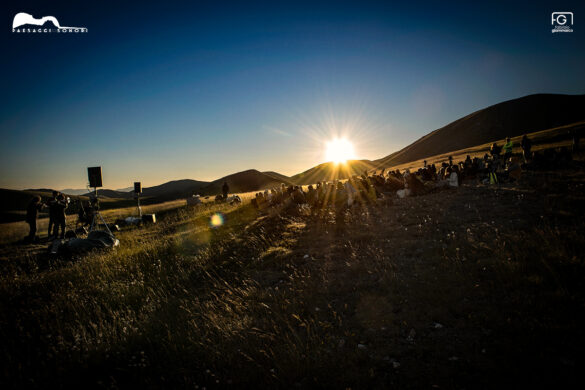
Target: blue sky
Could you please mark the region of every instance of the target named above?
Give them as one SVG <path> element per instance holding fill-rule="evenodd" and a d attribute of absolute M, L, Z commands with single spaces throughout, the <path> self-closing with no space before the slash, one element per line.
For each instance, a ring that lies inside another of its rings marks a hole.
<path fill-rule="evenodd" d="M 376 159 L 391 153 L 439 127 L 485 106 L 534 93 L 585 94 L 585 8 L 582 2 L 534 2 L 528 5 L 505 3 L 447 5 L 443 2 L 276 2 L 144 2 L 120 6 L 115 2 L 21 2 L 2 6 L 4 28 L 1 32 L 4 103 L 0 108 L 0 188 L 84 188 L 87 166 L 102 165 L 106 188 L 127 187 L 139 179 L 146 187 L 174 179 L 212 180 L 244 169 L 273 170 L 290 176 L 324 161 L 325 142 L 339 134 L 352 140 L 359 158 Z M 63 25 L 88 27 L 87 35 L 14 34 L 9 27 L 16 12 L 56 16 Z M 572 11 L 575 16 L 574 33 L 551 34 L 552 11 Z"/>

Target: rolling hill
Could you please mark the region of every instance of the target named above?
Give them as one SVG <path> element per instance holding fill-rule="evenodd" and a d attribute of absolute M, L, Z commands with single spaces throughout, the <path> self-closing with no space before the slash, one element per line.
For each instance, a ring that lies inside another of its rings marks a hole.
<path fill-rule="evenodd" d="M 226 176 L 212 182 L 207 186 L 201 189 L 201 194 L 209 195 L 221 193 L 223 183 L 227 181 L 230 189 L 229 192 L 232 193 L 256 191 L 279 186 L 283 183 L 288 185 L 292 183 L 290 179 L 286 180 L 284 175 L 278 174 L 274 177 L 270 175 L 251 169 Z"/>
<path fill-rule="evenodd" d="M 40 196 L 44 200 L 49 199 L 52 194 L 52 190 L 48 189 L 26 190 L 22 191 L 18 190 L 4 189 L 0 189 L 0 198 L 3 200 L 0 203 L 0 222 L 8 222 L 24 220 L 26 213 L 26 208 L 31 199 L 35 196 Z"/>
<path fill-rule="evenodd" d="M 133 195 L 133 193 L 117 191 L 108 189 L 99 189 L 97 192 L 100 197 L 110 198 L 115 199 L 132 199 Z M 89 196 L 89 192 L 88 194 L 86 190 L 86 193 L 82 194 L 82 196 Z"/>
<path fill-rule="evenodd" d="M 354 175 L 361 175 L 366 170 L 370 170 L 375 168 L 375 166 L 370 160 L 352 160 L 344 164 L 338 164 L 331 162 L 323 163 L 291 177 L 290 180 L 296 184 L 300 184 L 304 185 L 309 184 L 313 184 L 319 181 L 329 181 L 339 179 L 346 179 Z"/>
<path fill-rule="evenodd" d="M 267 172 L 262 172 L 263 174 L 271 177 L 284 183 L 285 182 L 291 182 L 291 178 L 282 174 L 272 171 L 265 171 Z"/>
<path fill-rule="evenodd" d="M 161 201 L 175 199 L 187 196 L 199 191 L 202 188 L 210 184 L 209 182 L 187 179 L 171 181 L 156 186 L 143 188 L 142 197 L 145 198 L 154 198 Z M 104 189 L 99 189 L 97 194 L 101 197 L 116 199 L 133 199 L 134 196 L 133 187 L 128 191 Z M 88 196 L 87 190 L 83 195 Z"/>
<path fill-rule="evenodd" d="M 147 197 L 154 197 L 158 199 L 170 200 L 185 197 L 199 191 L 210 184 L 209 182 L 186 179 L 176 180 L 167 182 L 156 186 L 143 188 L 142 196 Z"/>
<path fill-rule="evenodd" d="M 559 138 L 566 138 L 567 129 L 583 129 L 582 123 L 585 119 L 585 95 L 570 95 L 536 94 L 500 103 L 472 113 L 428 134 L 403 149 L 377 160 L 351 160 L 347 164 L 323 163 L 290 177 L 272 171 L 262 172 L 252 169 L 232 174 L 211 182 L 200 181 L 187 179 L 171 181 L 160 185 L 144 188 L 142 196 L 146 203 L 154 203 L 183 198 L 194 193 L 205 195 L 212 195 L 220 193 L 224 182 L 228 181 L 230 193 L 256 191 L 277 186 L 282 183 L 307 185 L 326 180 L 345 179 L 353 175 L 360 175 L 366 170 L 370 171 L 377 168 L 397 166 L 430 157 L 453 152 L 471 152 L 478 148 L 482 150 L 490 143 L 496 140 L 500 141 L 507 136 L 518 137 L 525 133 L 543 132 L 543 142 L 552 142 Z M 0 189 L 0 221 L 5 222 L 24 219 L 24 211 L 32 196 L 37 195 L 47 198 L 51 195 L 52 189 L 13 190 Z M 99 189 L 104 208 L 110 208 L 133 204 L 133 192 Z M 77 190 L 67 189 L 62 191 L 74 196 Z M 71 197 L 85 199 L 84 195 Z"/>
<path fill-rule="evenodd" d="M 63 189 L 58 191 L 68 195 L 82 195 L 87 194 L 88 190 L 86 189 Z"/>
<path fill-rule="evenodd" d="M 458 150 L 502 139 L 507 136 L 511 137 L 570 124 L 585 119 L 585 95 L 535 94 L 516 99 L 503 102 L 472 113 L 428 134 L 406 147 L 394 153 L 372 162 L 378 167 L 390 167 L 421 159 L 426 157 Z"/>

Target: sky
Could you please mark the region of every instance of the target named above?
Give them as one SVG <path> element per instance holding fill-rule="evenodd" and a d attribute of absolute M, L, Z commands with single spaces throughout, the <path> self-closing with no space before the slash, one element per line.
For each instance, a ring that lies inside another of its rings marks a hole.
<path fill-rule="evenodd" d="M 377 159 L 392 153 L 432 131 L 474 111 L 504 101 L 535 93 L 584 94 L 585 86 L 585 3 L 556 1 L 522 3 L 468 2 L 450 5 L 440 2 L 207 1 L 123 2 L 20 1 L 4 4 L 0 38 L 3 103 L 0 107 L 0 188 L 84 188 L 87 183 L 86 166 L 102 166 L 105 188 L 124 188 L 139 180 L 146 187 L 177 179 L 213 180 L 248 168 L 294 175 L 326 160 L 326 143 L 337 136 L 352 141 L 357 159 Z M 55 16 L 62 25 L 89 28 L 84 34 L 18 34 L 11 31 L 13 16 L 22 11 L 37 17 Z M 573 11 L 573 33 L 551 33 L 551 12 Z"/>

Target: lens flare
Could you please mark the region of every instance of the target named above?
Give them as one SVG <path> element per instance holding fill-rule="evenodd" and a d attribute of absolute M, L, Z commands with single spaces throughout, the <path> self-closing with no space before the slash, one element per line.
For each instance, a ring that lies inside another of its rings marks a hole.
<path fill-rule="evenodd" d="M 223 225 L 224 223 L 224 218 L 223 214 L 219 213 L 214 213 L 210 218 L 210 219 L 209 223 L 211 228 L 217 228 Z"/>
<path fill-rule="evenodd" d="M 336 138 L 326 143 L 326 157 L 327 161 L 331 161 L 335 163 L 344 163 L 348 160 L 355 159 L 355 155 L 354 148 L 351 142 L 344 138 Z"/>

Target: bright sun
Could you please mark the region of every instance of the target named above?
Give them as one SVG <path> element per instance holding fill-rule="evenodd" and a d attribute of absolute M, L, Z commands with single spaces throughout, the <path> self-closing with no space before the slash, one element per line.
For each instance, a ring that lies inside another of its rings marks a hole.
<path fill-rule="evenodd" d="M 348 160 L 355 159 L 355 154 L 353 146 L 351 142 L 346 139 L 342 138 L 342 139 L 337 138 L 330 141 L 326 143 L 326 160 L 331 161 L 337 163 L 344 163 Z"/>

